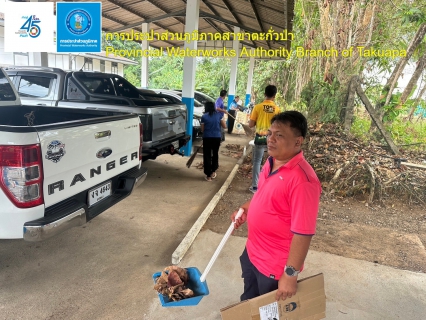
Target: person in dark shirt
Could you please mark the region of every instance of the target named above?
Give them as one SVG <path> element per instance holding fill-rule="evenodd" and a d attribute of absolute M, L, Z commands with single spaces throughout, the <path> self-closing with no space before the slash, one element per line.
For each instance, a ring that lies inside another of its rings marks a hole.
<path fill-rule="evenodd" d="M 203 134 L 203 152 L 204 172 L 206 176 L 204 180 L 211 181 L 217 176 L 216 171 L 219 165 L 218 160 L 218 153 L 220 145 L 221 139 L 221 128 L 226 128 L 225 122 L 222 118 L 223 114 L 217 111 L 214 103 L 210 102 L 205 102 L 205 112 L 201 118 L 201 130 Z"/>
<path fill-rule="evenodd" d="M 239 109 L 239 107 L 238 103 L 240 100 L 238 94 L 231 103 L 229 107 L 229 109 L 228 114 L 232 116 L 228 118 L 228 134 L 230 134 L 232 133 L 235 121 L 236 113 Z"/>
<path fill-rule="evenodd" d="M 224 101 L 227 95 L 227 90 L 222 90 L 221 89 L 219 98 L 216 100 L 215 105 L 216 111 L 218 111 L 222 118 L 224 114 L 228 114 L 228 112 L 226 110 L 224 105 Z M 221 141 L 225 141 L 225 132 L 223 128 L 221 130 Z"/>
<path fill-rule="evenodd" d="M 215 107 L 218 112 L 220 112 L 220 113 L 223 118 L 223 114 L 228 112 L 225 110 L 224 101 L 227 95 L 227 90 L 222 90 L 221 89 L 219 98 L 216 100 Z"/>

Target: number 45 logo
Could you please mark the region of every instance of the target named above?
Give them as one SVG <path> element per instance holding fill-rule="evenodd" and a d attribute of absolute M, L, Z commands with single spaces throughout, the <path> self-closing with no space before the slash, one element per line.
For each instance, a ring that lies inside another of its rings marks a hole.
<path fill-rule="evenodd" d="M 28 33 L 30 37 L 35 38 L 39 36 L 41 32 L 41 29 L 39 25 L 36 25 L 41 22 L 35 15 L 31 15 L 22 26 L 20 29 L 22 30 L 26 30 Z"/>

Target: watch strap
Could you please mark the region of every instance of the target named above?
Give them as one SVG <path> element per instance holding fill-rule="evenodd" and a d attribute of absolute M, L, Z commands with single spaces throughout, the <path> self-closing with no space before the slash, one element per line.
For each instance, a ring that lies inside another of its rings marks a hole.
<path fill-rule="evenodd" d="M 296 276 L 301 272 L 296 270 L 295 269 L 293 266 L 288 266 L 286 265 L 284 269 L 284 272 L 289 276 L 294 277 Z M 287 269 L 290 269 L 291 270 L 291 274 L 287 273 Z"/>

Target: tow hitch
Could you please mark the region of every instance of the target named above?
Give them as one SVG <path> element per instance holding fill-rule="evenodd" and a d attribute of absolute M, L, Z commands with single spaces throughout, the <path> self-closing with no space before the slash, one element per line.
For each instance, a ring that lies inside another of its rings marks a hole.
<path fill-rule="evenodd" d="M 172 144 L 170 147 L 170 154 L 173 155 L 177 154 L 183 157 L 184 156 L 184 152 L 180 151 L 179 149 L 175 149 L 175 148 Z"/>

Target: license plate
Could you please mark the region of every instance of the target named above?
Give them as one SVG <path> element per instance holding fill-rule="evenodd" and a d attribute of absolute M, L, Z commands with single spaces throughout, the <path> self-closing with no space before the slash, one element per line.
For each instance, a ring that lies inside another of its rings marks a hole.
<path fill-rule="evenodd" d="M 172 143 L 172 144 L 174 148 L 175 149 L 179 149 L 179 141 L 175 141 L 173 142 Z"/>
<path fill-rule="evenodd" d="M 88 206 L 90 207 L 111 195 L 111 181 L 108 182 L 96 188 L 89 190 L 88 197 Z"/>

